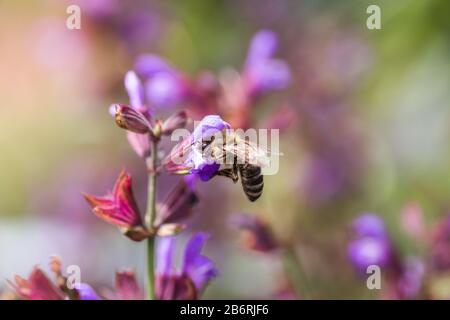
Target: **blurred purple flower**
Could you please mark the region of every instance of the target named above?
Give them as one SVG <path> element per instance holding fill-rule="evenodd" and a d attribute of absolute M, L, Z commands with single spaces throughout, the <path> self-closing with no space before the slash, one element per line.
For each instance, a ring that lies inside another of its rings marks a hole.
<path fill-rule="evenodd" d="M 348 250 L 348 254 L 351 261 L 355 268 L 362 273 L 366 272 L 367 267 L 371 265 L 376 265 L 382 267 L 386 266 L 390 260 L 390 244 L 382 239 L 375 238 L 371 237 L 364 237 L 353 241 L 349 243 Z"/>
<path fill-rule="evenodd" d="M 357 271 L 361 273 L 365 273 L 368 266 L 375 265 L 382 267 L 388 266 L 392 261 L 392 245 L 385 229 L 384 223 L 380 218 L 373 214 L 364 214 L 354 220 L 353 227 L 353 231 L 355 235 L 355 239 L 350 242 L 348 246 L 348 256 L 351 262 Z"/>
<path fill-rule="evenodd" d="M 422 207 L 416 203 L 412 202 L 407 204 L 401 209 L 400 217 L 401 225 L 406 234 L 407 234 L 413 239 L 419 240 L 420 241 L 425 239 L 426 230 L 424 220 Z"/>
<path fill-rule="evenodd" d="M 277 242 L 267 224 L 259 217 L 246 214 L 236 214 L 231 217 L 230 221 L 231 225 L 241 231 L 241 239 L 243 246 L 251 250 L 262 252 L 270 252 L 278 248 L 279 246 L 278 242 Z"/>
<path fill-rule="evenodd" d="M 182 266 L 179 272 L 175 271 L 173 264 L 173 258 L 175 247 L 175 239 L 171 237 L 160 238 L 158 243 L 157 250 L 156 283 L 156 288 L 157 298 L 161 300 L 174 300 L 185 299 L 189 300 L 198 299 L 211 279 L 217 276 L 217 271 L 212 260 L 201 254 L 201 250 L 209 236 L 205 233 L 196 233 L 190 239 L 185 248 Z"/>
<path fill-rule="evenodd" d="M 170 107 L 183 102 L 185 96 L 186 90 L 182 75 L 164 60 L 158 56 L 147 54 L 139 57 L 136 62 L 135 67 L 137 71 L 145 80 L 145 91 L 146 97 L 150 104 L 156 107 Z"/>
<path fill-rule="evenodd" d="M 248 89 L 250 95 L 259 95 L 274 90 L 284 89 L 289 85 L 291 78 L 290 70 L 286 62 L 283 60 L 274 59 L 273 57 L 278 47 L 278 39 L 275 33 L 269 30 L 261 30 L 253 38 L 250 45 L 244 72 L 246 76 Z"/>
<path fill-rule="evenodd" d="M 423 261 L 416 257 L 410 257 L 405 261 L 403 268 L 402 273 L 397 283 L 397 289 L 399 298 L 406 299 L 413 299 L 417 297 L 421 290 L 423 282 L 425 271 L 425 267 Z"/>
<path fill-rule="evenodd" d="M 177 76 L 171 73 L 167 72 L 158 72 L 147 80 L 146 85 L 146 94 L 147 98 L 154 106 L 159 107 L 169 107 L 174 106 L 182 102 L 183 98 L 183 87 L 181 79 Z"/>
<path fill-rule="evenodd" d="M 339 193 L 345 186 L 345 174 L 336 159 L 331 156 L 326 157 L 324 156 L 319 156 L 313 155 L 309 161 L 308 169 L 301 181 L 300 184 L 306 194 L 308 201 L 314 204 L 320 204 L 329 201 L 339 194 Z"/>
<path fill-rule="evenodd" d="M 356 235 L 360 237 L 367 237 L 365 236 L 383 238 L 387 237 L 386 230 L 383 220 L 375 214 L 371 213 L 365 213 L 356 218 L 353 222 L 353 229 Z"/>
<path fill-rule="evenodd" d="M 253 36 L 251 41 L 250 46 L 248 51 L 246 64 L 249 65 L 256 63 L 258 63 L 263 60 L 272 58 L 272 57 L 276 52 L 278 48 L 278 37 L 273 31 L 269 30 L 261 30 Z"/>
<path fill-rule="evenodd" d="M 101 299 L 94 290 L 91 286 L 85 283 L 80 283 L 75 286 L 78 296 L 80 300 L 101 300 Z"/>
<path fill-rule="evenodd" d="M 137 71 L 139 75 L 145 78 L 149 78 L 156 74 L 160 72 L 165 72 L 174 73 L 176 72 L 165 60 L 160 57 L 156 55 L 150 54 L 145 54 L 138 57 L 134 65 L 135 70 Z"/>
<path fill-rule="evenodd" d="M 135 108 L 139 108 L 144 106 L 144 91 L 143 86 L 140 80 L 134 71 L 128 71 L 125 76 L 124 83 L 126 90 L 128 94 L 131 106 Z"/>
<path fill-rule="evenodd" d="M 431 262 L 431 267 L 436 270 L 443 271 L 450 270 L 450 214 L 441 220 L 434 228 L 432 231 L 431 240 L 430 256 Z"/>
<path fill-rule="evenodd" d="M 146 50 L 147 46 L 159 37 L 161 25 L 163 21 L 162 16 L 156 12 L 154 3 L 147 1 L 134 1 L 131 3 L 127 1 L 113 0 L 70 0 L 67 4 L 78 4 L 81 8 L 86 17 L 89 24 L 100 29 L 102 33 L 110 33 L 111 36 L 122 42 L 124 47 L 132 53 Z"/>

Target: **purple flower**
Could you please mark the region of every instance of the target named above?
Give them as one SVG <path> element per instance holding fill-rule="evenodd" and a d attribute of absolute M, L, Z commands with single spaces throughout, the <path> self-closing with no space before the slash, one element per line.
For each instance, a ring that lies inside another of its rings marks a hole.
<path fill-rule="evenodd" d="M 351 242 L 348 247 L 348 254 L 351 261 L 357 270 L 364 273 L 369 265 L 376 265 L 382 267 L 387 265 L 390 259 L 390 244 L 382 239 L 371 237 L 364 237 L 355 240 Z"/>
<path fill-rule="evenodd" d="M 386 228 L 383 221 L 380 217 L 375 214 L 371 213 L 364 213 L 354 220 L 353 225 L 353 229 L 357 235 L 362 237 L 369 236 L 382 238 L 387 236 Z"/>
<path fill-rule="evenodd" d="M 409 257 L 405 262 L 403 267 L 403 271 L 397 283 L 398 297 L 405 299 L 416 299 L 422 287 L 425 271 L 425 267 L 423 261 L 416 257 Z"/>
<path fill-rule="evenodd" d="M 270 59 L 274 55 L 278 48 L 278 37 L 273 31 L 269 30 L 261 30 L 253 36 L 250 45 L 247 56 L 247 65 L 258 63 L 263 60 Z"/>
<path fill-rule="evenodd" d="M 253 38 L 249 49 L 244 73 L 245 73 L 248 84 L 248 90 L 250 95 L 259 95 L 274 90 L 278 90 L 286 88 L 290 82 L 291 78 L 290 70 L 286 62 L 283 60 L 274 59 L 273 57 L 278 47 L 278 40 L 276 34 L 269 30 L 262 30 L 256 34 Z"/>
<path fill-rule="evenodd" d="M 94 290 L 91 286 L 85 283 L 80 283 L 75 286 L 76 291 L 80 300 L 101 300 L 101 299 Z"/>
<path fill-rule="evenodd" d="M 167 171 L 179 174 L 196 174 L 203 181 L 207 181 L 214 177 L 216 173 L 219 169 L 220 165 L 213 160 L 205 156 L 202 149 L 191 146 L 196 145 L 201 146 L 203 141 L 208 141 L 214 135 L 222 130 L 231 128 L 231 126 L 217 115 L 208 115 L 203 118 L 193 131 L 191 135 L 174 147 L 170 154 L 164 162 Z"/>
<path fill-rule="evenodd" d="M 192 141 L 197 141 L 206 140 L 210 138 L 215 134 L 220 131 L 231 128 L 230 124 L 226 122 L 218 115 L 208 115 L 203 118 L 199 123 L 194 130 L 192 134 Z"/>
<path fill-rule="evenodd" d="M 150 54 L 146 54 L 138 57 L 135 63 L 135 68 L 140 75 L 145 78 L 148 78 L 159 72 L 175 72 L 175 70 L 163 59 L 158 56 Z"/>
<path fill-rule="evenodd" d="M 380 267 L 384 267 L 388 265 L 392 262 L 392 245 L 382 220 L 378 216 L 368 213 L 360 216 L 353 221 L 353 231 L 356 237 L 348 244 L 348 255 L 351 262 L 357 271 L 361 273 L 365 273 L 368 266 L 372 265 L 376 265 Z"/>
<path fill-rule="evenodd" d="M 155 107 L 168 107 L 176 105 L 183 101 L 186 89 L 181 74 L 160 57 L 151 54 L 139 56 L 135 64 L 136 71 L 145 78 L 145 92 L 147 100 Z"/>
<path fill-rule="evenodd" d="M 134 108 L 139 108 L 144 106 L 144 91 L 143 86 L 140 80 L 134 71 L 128 71 L 125 76 L 124 84 L 129 97 L 131 106 Z"/>
<path fill-rule="evenodd" d="M 211 279 L 217 276 L 217 271 L 212 260 L 201 254 L 201 250 L 209 236 L 205 233 L 196 233 L 191 238 L 185 247 L 182 266 L 180 271 L 176 271 L 173 262 L 173 258 L 175 247 L 175 239 L 171 237 L 160 238 L 158 243 L 157 250 L 156 283 L 156 292 L 158 299 L 164 300 L 193 299 L 198 299 Z"/>
<path fill-rule="evenodd" d="M 151 103 L 157 107 L 168 107 L 173 106 L 178 104 L 182 101 L 183 97 L 183 87 L 181 79 L 176 75 L 172 73 L 168 72 L 158 72 L 147 80 L 146 85 L 146 94 L 147 98 Z"/>

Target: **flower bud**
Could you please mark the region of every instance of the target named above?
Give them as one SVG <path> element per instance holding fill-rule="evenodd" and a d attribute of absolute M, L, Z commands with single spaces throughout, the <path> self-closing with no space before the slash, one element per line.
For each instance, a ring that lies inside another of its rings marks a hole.
<path fill-rule="evenodd" d="M 256 251 L 265 253 L 273 251 L 279 247 L 278 241 L 277 241 L 266 223 L 259 217 L 246 214 L 236 214 L 231 217 L 230 222 L 233 227 L 241 231 L 241 241 L 242 245 L 248 249 Z"/>
<path fill-rule="evenodd" d="M 153 137 L 157 139 L 159 139 L 162 133 L 162 122 L 159 120 L 157 120 L 155 126 L 154 126 L 152 131 L 151 132 Z"/>
<path fill-rule="evenodd" d="M 167 135 L 171 135 L 174 130 L 185 127 L 187 122 L 187 115 L 186 111 L 182 110 L 172 115 L 162 123 L 162 134 Z"/>
<path fill-rule="evenodd" d="M 116 104 L 115 107 L 115 121 L 118 126 L 124 129 L 137 133 L 143 134 L 149 132 L 151 128 L 151 125 L 143 114 L 135 109 L 129 106 Z"/>

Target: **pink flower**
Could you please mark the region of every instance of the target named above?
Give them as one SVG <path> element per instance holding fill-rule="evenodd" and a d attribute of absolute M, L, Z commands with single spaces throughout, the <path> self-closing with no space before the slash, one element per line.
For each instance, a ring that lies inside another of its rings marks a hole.
<path fill-rule="evenodd" d="M 97 300 L 101 298 L 96 293 L 91 286 L 85 283 L 76 283 L 74 288 L 68 288 L 67 277 L 61 272 L 61 259 L 57 256 L 52 256 L 50 264 L 51 269 L 55 276 L 56 279 L 54 283 L 49 279 L 39 267 L 35 266 L 27 280 L 17 275 L 14 277 L 14 283 L 10 282 L 10 283 L 18 297 L 22 299 L 29 300 Z"/>
<path fill-rule="evenodd" d="M 19 297 L 23 299 L 30 300 L 62 300 L 66 297 L 61 290 L 54 284 L 48 278 L 39 267 L 35 266 L 28 279 L 25 279 L 17 275 L 16 275 L 14 279 L 15 283 L 10 283 Z"/>
<path fill-rule="evenodd" d="M 116 273 L 115 284 L 116 291 L 115 294 L 115 299 L 120 300 L 144 300 L 144 294 L 139 285 L 136 279 L 135 272 L 129 269 L 127 270 L 120 271 Z"/>
<path fill-rule="evenodd" d="M 260 30 L 253 38 L 250 45 L 244 72 L 246 78 L 248 90 L 250 95 L 255 96 L 274 90 L 278 90 L 286 88 L 289 84 L 291 80 L 290 68 L 284 60 L 274 59 L 273 57 L 278 47 L 278 39 L 276 34 L 270 30 Z"/>
<path fill-rule="evenodd" d="M 103 220 L 116 226 L 128 237 L 135 241 L 140 241 L 150 236 L 151 232 L 144 225 L 132 191 L 131 176 L 124 171 L 123 170 L 115 184 L 113 191 L 104 196 L 101 197 L 84 194 L 85 199 L 87 200 L 96 215 Z"/>

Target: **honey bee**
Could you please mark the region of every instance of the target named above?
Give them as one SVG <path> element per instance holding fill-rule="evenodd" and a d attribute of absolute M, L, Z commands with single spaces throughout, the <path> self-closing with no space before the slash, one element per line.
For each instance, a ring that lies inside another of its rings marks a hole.
<path fill-rule="evenodd" d="M 230 132 L 226 129 L 217 134 L 212 136 L 207 140 L 198 141 L 189 143 L 191 141 L 182 141 L 180 145 L 176 146 L 169 157 L 173 161 L 174 157 L 182 157 L 193 158 L 192 154 L 196 157 L 201 157 L 201 159 L 207 163 L 217 163 L 221 165 L 214 175 L 230 178 L 234 183 L 238 183 L 240 177 L 243 190 L 245 194 L 250 201 L 255 201 L 262 195 L 264 183 L 262 168 L 268 165 L 268 152 L 254 143 L 241 137 L 234 131 Z M 173 166 L 168 170 L 176 173 L 180 173 L 188 171 L 193 167 L 193 163 L 186 162 L 182 165 L 178 166 Z"/>

